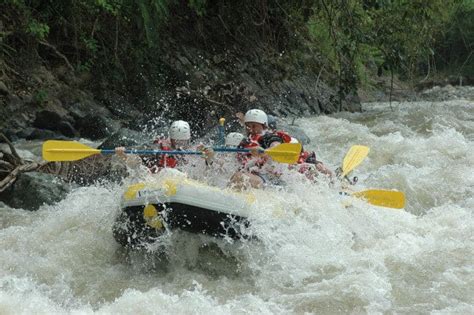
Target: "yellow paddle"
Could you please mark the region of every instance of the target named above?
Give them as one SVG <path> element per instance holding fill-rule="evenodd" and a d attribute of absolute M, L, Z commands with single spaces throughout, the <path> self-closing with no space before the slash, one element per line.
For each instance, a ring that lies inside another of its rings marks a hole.
<path fill-rule="evenodd" d="M 368 154 L 370 149 L 366 146 L 359 145 L 355 145 L 351 147 L 349 151 L 344 158 L 342 167 L 342 171 L 341 178 L 343 178 L 348 174 L 363 161 Z"/>
<path fill-rule="evenodd" d="M 114 154 L 116 150 L 110 149 L 95 149 L 81 143 L 73 141 L 48 140 L 43 145 L 42 151 L 43 159 L 49 161 L 73 161 L 78 160 L 97 154 Z M 281 163 L 296 163 L 299 157 L 301 150 L 301 144 L 284 143 L 263 151 L 263 152 L 267 154 L 274 160 Z M 172 151 L 158 150 L 125 150 L 125 153 L 130 154 L 152 155 L 161 154 L 166 154 L 175 155 L 179 154 L 184 155 L 202 155 L 202 151 L 182 151 L 176 150 Z M 250 149 L 228 148 L 214 148 L 214 151 L 219 152 L 250 152 Z"/>
<path fill-rule="evenodd" d="M 372 189 L 374 190 L 368 190 L 352 193 L 351 195 L 355 197 L 364 199 L 369 203 L 373 205 L 390 208 L 401 209 L 405 207 L 405 197 L 404 193 L 399 191 L 383 190 L 378 190 Z"/>
<path fill-rule="evenodd" d="M 103 150 L 95 149 L 81 143 L 73 141 L 47 140 L 49 141 L 44 142 L 42 148 L 42 155 L 44 160 L 49 161 L 73 161 L 78 160 L 97 154 L 101 154 Z"/>
<path fill-rule="evenodd" d="M 274 161 L 282 163 L 291 164 L 295 164 L 299 159 L 302 148 L 301 143 L 283 143 L 278 145 L 271 148 L 265 150 L 264 152 L 271 157 Z"/>
<path fill-rule="evenodd" d="M 300 143 L 283 143 L 268 149 L 262 150 L 259 152 L 269 155 L 273 160 L 277 162 L 289 164 L 293 164 L 297 162 L 299 158 L 301 152 L 302 146 Z M 244 152 L 248 153 L 252 151 L 250 149 L 236 148 L 224 148 L 218 147 L 212 149 L 216 152 Z"/>
<path fill-rule="evenodd" d="M 218 145 L 223 146 L 225 145 L 225 128 L 224 126 L 225 122 L 225 118 L 223 117 L 222 116 L 219 120 L 218 131 Z"/>
<path fill-rule="evenodd" d="M 355 197 L 365 199 L 369 203 L 373 205 L 391 208 L 400 209 L 404 208 L 405 204 L 405 197 L 403 192 L 386 190 L 380 190 L 373 189 L 350 194 Z M 341 178 L 343 178 L 349 174 L 353 170 L 363 161 L 370 151 L 369 147 L 359 145 L 355 145 L 350 148 L 343 161 Z"/>

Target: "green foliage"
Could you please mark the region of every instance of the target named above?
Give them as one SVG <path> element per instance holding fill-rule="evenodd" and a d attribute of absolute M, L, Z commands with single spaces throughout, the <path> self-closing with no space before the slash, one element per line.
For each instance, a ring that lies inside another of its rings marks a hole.
<path fill-rule="evenodd" d="M 359 79 L 361 86 L 365 88 L 370 88 L 371 86 L 373 75 L 380 69 L 384 66 L 385 62 L 384 56 L 382 51 L 376 47 L 370 45 L 364 44 L 359 45 L 359 53 L 355 57 L 356 70 L 356 74 Z"/>
<path fill-rule="evenodd" d="M 90 53 L 92 56 L 96 56 L 97 53 L 99 48 L 98 46 L 98 42 L 95 38 L 91 37 L 87 38 L 83 37 L 82 40 L 83 44 L 84 42 L 85 47 Z"/>
<path fill-rule="evenodd" d="M 108 13 L 114 16 L 118 15 L 120 13 L 122 1 L 104 0 L 96 0 L 96 6 L 100 9 L 97 11 L 103 11 Z"/>
<path fill-rule="evenodd" d="M 41 23 L 35 20 L 33 20 L 28 24 L 27 28 L 27 32 L 35 37 L 40 40 L 44 40 L 47 36 L 49 32 L 49 27 L 46 23 Z"/>
<path fill-rule="evenodd" d="M 451 17 L 456 1 L 436 0 L 429 1 L 419 0 L 414 0 L 410 1 L 401 1 L 385 2 L 378 7 L 369 8 L 367 12 L 372 22 L 370 27 L 377 31 L 370 34 L 367 43 L 378 48 L 382 51 L 384 58 L 384 66 L 389 69 L 396 70 L 409 74 L 415 72 L 418 64 L 422 59 L 427 60 L 433 53 L 433 47 L 436 36 L 442 31 L 446 23 Z"/>
<path fill-rule="evenodd" d="M 419 73 L 420 66 L 432 58 L 436 41 L 453 18 L 459 4 L 460 0 L 415 0 L 405 1 L 401 0 L 393 1 L 378 0 L 368 1 L 346 0 L 322 0 L 313 6 L 314 14 L 308 24 L 309 33 L 318 49 L 331 61 L 335 64 L 335 69 L 339 69 L 341 77 L 346 72 L 356 74 L 358 82 L 368 82 L 371 74 L 387 70 L 411 77 Z M 464 0 L 472 3 L 474 0 Z M 350 80 L 350 76 L 345 78 Z"/>
<path fill-rule="evenodd" d="M 189 4 L 188 4 L 191 9 L 195 11 L 197 15 L 201 17 L 205 15 L 206 13 L 206 8 L 207 0 L 189 0 Z"/>
<path fill-rule="evenodd" d="M 156 48 L 159 43 L 159 31 L 161 26 L 166 20 L 168 16 L 168 0 L 137 0 L 141 16 L 142 27 L 144 28 L 146 36 L 148 46 L 151 48 Z"/>
<path fill-rule="evenodd" d="M 48 92 L 47 91 L 43 89 L 40 89 L 36 91 L 33 96 L 33 101 L 39 105 L 41 105 L 45 103 L 48 100 L 49 96 Z"/>
<path fill-rule="evenodd" d="M 312 39 L 315 43 L 318 49 L 322 55 L 329 60 L 334 64 L 337 64 L 336 57 L 336 45 L 333 45 L 330 32 L 327 23 L 321 19 L 313 16 L 308 23 L 308 27 L 309 33 Z"/>
<path fill-rule="evenodd" d="M 464 0 L 456 7 L 452 18 L 447 25 L 445 33 L 439 38 L 435 48 L 435 60 L 438 67 L 452 74 L 465 76 L 474 77 L 474 0 Z"/>
<path fill-rule="evenodd" d="M 362 53 L 369 51 L 366 46 L 365 51 L 361 48 L 366 40 L 366 33 L 368 18 L 366 13 L 360 1 L 352 0 L 322 0 L 314 4 L 314 13 L 308 23 L 309 34 L 314 42 L 314 44 L 333 65 L 333 69 L 337 72 L 337 82 L 340 107 L 344 99 L 351 91 L 355 91 L 363 78 L 361 59 Z"/>
<path fill-rule="evenodd" d="M 56 48 L 80 72 L 92 72 L 95 78 L 102 78 L 119 88 L 130 85 L 130 77 L 158 76 L 162 69 L 161 54 L 173 53 L 163 49 L 165 41 L 173 46 L 182 43 L 215 52 L 236 48 L 248 54 L 265 52 L 274 57 L 284 51 L 305 61 L 293 59 L 289 61 L 306 65 L 312 63 L 310 71 L 318 71 L 317 66 L 324 65 L 324 74 L 334 74 L 331 79 L 340 86 L 340 96 L 362 84 L 368 84 L 375 73 L 387 71 L 399 73 L 407 78 L 424 72 L 427 64 L 435 59 L 438 69 L 455 65 L 459 73 L 473 73 L 474 11 L 474 0 L 281 0 L 277 1 L 259 0 L 224 0 L 218 1 L 196 0 L 71 0 L 54 1 L 33 0 L 4 0 L 0 5 L 0 10 L 6 22 L 0 33 L 0 55 L 13 60 L 16 51 L 31 52 L 46 59 L 55 54 L 52 49 L 38 49 L 38 41 L 47 42 Z M 317 62 L 306 62 L 311 54 Z M 56 58 L 52 62 L 63 62 L 64 58 Z M 137 84 L 139 89 L 147 88 Z"/>

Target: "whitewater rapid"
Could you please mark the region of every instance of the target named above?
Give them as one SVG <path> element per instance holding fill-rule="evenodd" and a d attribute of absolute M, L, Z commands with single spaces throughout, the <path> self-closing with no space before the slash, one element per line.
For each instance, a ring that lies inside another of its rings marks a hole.
<path fill-rule="evenodd" d="M 105 184 L 75 189 L 62 201 L 52 206 L 44 206 L 34 213 L 0 205 L 0 314 L 279 314 L 296 313 L 332 314 L 337 313 L 470 314 L 474 313 L 474 121 L 474 105 L 472 101 L 392 103 L 392 108 L 386 103 L 363 104 L 364 113 L 345 113 L 300 119 L 295 122 L 312 138 L 310 148 L 316 150 L 318 158 L 335 169 L 351 145 L 360 144 L 371 147 L 370 155 L 353 173 L 360 178 L 354 189 L 380 188 L 401 190 L 406 194 L 407 205 L 404 211 L 371 206 L 360 200 L 351 200 L 351 207 L 345 207 L 336 190 L 323 181 L 312 186 L 301 180 L 290 181 L 288 191 L 279 193 L 277 198 L 257 203 L 258 209 L 268 208 L 279 215 L 260 218 L 251 228 L 260 241 L 231 242 L 177 232 L 167 238 L 168 262 L 155 252 L 125 252 L 113 239 L 111 229 L 124 187 L 117 184 Z"/>

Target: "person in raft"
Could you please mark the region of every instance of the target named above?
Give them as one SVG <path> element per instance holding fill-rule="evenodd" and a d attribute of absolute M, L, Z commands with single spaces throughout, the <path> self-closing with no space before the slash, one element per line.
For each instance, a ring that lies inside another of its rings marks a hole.
<path fill-rule="evenodd" d="M 219 187 L 224 188 L 228 185 L 230 177 L 235 173 L 235 169 L 240 167 L 240 163 L 236 160 L 235 155 L 229 154 L 220 154 L 219 156 L 211 160 L 211 159 L 206 160 L 206 164 L 207 166 L 205 175 L 207 183 Z M 226 148 L 237 148 L 241 141 L 245 138 L 243 134 L 236 132 L 230 132 L 225 138 L 225 142 L 224 144 Z M 211 147 L 207 149 L 212 150 Z"/>
<path fill-rule="evenodd" d="M 247 133 L 247 137 L 242 140 L 237 148 L 243 148 L 250 149 L 251 153 L 238 154 L 237 158 L 240 164 L 239 170 L 232 176 L 230 186 L 240 189 L 250 186 L 254 188 L 260 188 L 266 185 L 281 185 L 280 177 L 281 173 L 277 171 L 269 156 L 260 151 L 270 148 L 283 143 L 289 143 L 292 137 L 282 132 L 279 136 L 268 129 L 268 117 L 266 113 L 259 109 L 248 110 L 243 118 Z"/>
<path fill-rule="evenodd" d="M 304 174 L 307 178 L 311 180 L 315 180 L 319 173 L 327 176 L 331 179 L 334 175 L 333 172 L 322 162 L 317 159 L 315 151 L 306 151 L 303 147 L 301 153 L 296 165 L 289 165 L 289 169 L 296 170 L 300 173 Z M 285 143 L 298 143 L 299 141 L 295 138 L 290 136 L 284 131 L 278 129 L 277 125 L 277 121 L 276 117 L 271 115 L 267 115 L 268 126 L 268 130 L 272 133 L 283 139 Z M 242 124 L 245 124 L 245 117 L 243 113 L 237 113 L 236 116 Z"/>
<path fill-rule="evenodd" d="M 123 159 L 130 166 L 136 165 L 142 162 L 145 164 L 152 173 L 157 173 L 163 168 L 174 168 L 185 165 L 189 162 L 184 155 L 177 154 L 173 155 L 163 154 L 158 154 L 155 156 L 146 156 L 140 159 L 136 156 L 132 156 L 125 154 L 125 147 L 115 147 L 115 153 Z M 169 129 L 168 138 L 158 138 L 153 143 L 157 146 L 157 150 L 166 151 L 182 151 L 190 149 L 191 129 L 188 122 L 181 120 L 177 120 L 172 123 Z M 199 150 L 203 151 L 203 155 L 206 160 L 206 162 L 212 158 L 213 154 L 212 150 L 208 150 L 202 146 L 198 146 Z"/>
<path fill-rule="evenodd" d="M 295 169 L 299 172 L 306 175 L 307 178 L 314 181 L 316 176 L 320 173 L 327 176 L 331 178 L 334 176 L 333 172 L 320 161 L 316 157 L 316 151 L 306 151 L 303 147 L 296 166 L 290 165 L 290 169 Z M 282 137 L 286 137 L 287 133 L 281 130 L 278 130 L 276 117 L 268 115 L 268 125 L 270 130 L 277 135 Z M 291 137 L 290 143 L 298 143 L 299 141 L 295 138 Z"/>
<path fill-rule="evenodd" d="M 238 147 L 241 142 L 245 137 L 244 135 L 238 132 L 230 132 L 225 138 L 225 146 L 230 148 L 234 148 Z"/>

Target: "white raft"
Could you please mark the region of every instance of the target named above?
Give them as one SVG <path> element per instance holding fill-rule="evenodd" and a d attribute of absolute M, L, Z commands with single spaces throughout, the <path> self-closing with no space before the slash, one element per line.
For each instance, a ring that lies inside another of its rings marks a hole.
<path fill-rule="evenodd" d="M 223 190 L 216 187 L 212 187 L 194 180 L 189 179 L 182 173 L 175 170 L 163 170 L 154 182 L 140 183 L 129 186 L 123 195 L 121 203 L 121 211 L 114 224 L 113 230 L 115 239 L 124 246 L 134 247 L 155 241 L 166 230 L 179 229 L 190 232 L 210 235 L 217 237 L 230 237 L 234 239 L 247 238 L 245 232 L 249 225 L 248 218 L 252 212 L 256 198 L 253 193 L 240 193 L 227 189 Z"/>

